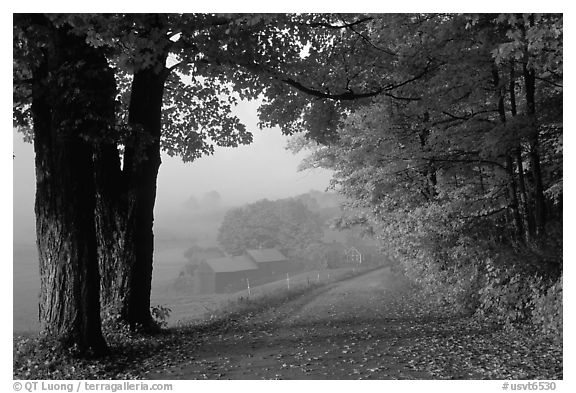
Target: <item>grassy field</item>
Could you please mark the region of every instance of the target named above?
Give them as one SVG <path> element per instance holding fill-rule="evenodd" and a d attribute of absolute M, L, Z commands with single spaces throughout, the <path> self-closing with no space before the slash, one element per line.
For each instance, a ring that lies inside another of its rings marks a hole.
<path fill-rule="evenodd" d="M 25 333 L 38 331 L 38 297 L 40 285 L 39 270 L 36 246 L 31 244 L 14 244 L 13 249 L 13 324 L 14 332 L 18 332 Z"/>
<path fill-rule="evenodd" d="M 35 245 L 27 244 L 14 244 L 13 261 L 13 331 L 19 334 L 34 333 L 39 330 L 38 317 L 38 298 L 40 287 L 40 283 L 37 252 Z M 184 257 L 184 253 L 191 242 L 185 240 L 160 241 L 155 251 L 155 261 L 153 273 L 152 287 L 153 297 L 160 290 L 171 284 L 187 261 Z"/>

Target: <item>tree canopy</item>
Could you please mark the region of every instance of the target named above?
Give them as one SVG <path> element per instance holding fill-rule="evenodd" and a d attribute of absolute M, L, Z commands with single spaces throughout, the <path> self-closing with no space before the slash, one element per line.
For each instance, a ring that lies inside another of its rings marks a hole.
<path fill-rule="evenodd" d="M 272 201 L 266 199 L 238 208 L 230 209 L 225 216 L 218 233 L 218 241 L 227 252 L 233 255 L 239 255 L 248 249 L 269 248 L 277 248 L 293 255 L 304 249 L 309 245 L 320 241 L 323 232 L 319 222 L 311 211 L 302 202 L 292 199 L 284 199 Z"/>
<path fill-rule="evenodd" d="M 342 226 L 362 225 L 372 232 L 412 279 L 438 294 L 445 302 L 467 299 L 461 307 L 488 309 L 506 320 L 525 318 L 531 309 L 526 292 L 545 294 L 536 282 L 543 277 L 554 280 L 561 272 L 562 182 L 562 17 L 558 15 L 385 15 L 379 20 L 387 26 L 394 26 L 394 35 L 383 35 L 384 30 L 373 29 L 370 40 L 402 54 L 427 70 L 423 75 L 396 90 L 396 98 L 383 94 L 349 107 L 338 120 L 334 139 L 322 146 L 300 137 L 291 144 L 294 149 L 311 148 L 314 153 L 303 163 L 303 167 L 323 167 L 335 170 L 332 186 L 347 198 L 351 214 L 339 221 Z M 389 72 L 400 80 L 411 67 L 400 62 L 392 64 Z M 507 283 L 515 274 L 521 285 L 503 295 Z M 407 18 L 418 23 L 396 27 L 395 23 Z M 284 98 L 279 96 L 273 105 L 281 108 Z"/>

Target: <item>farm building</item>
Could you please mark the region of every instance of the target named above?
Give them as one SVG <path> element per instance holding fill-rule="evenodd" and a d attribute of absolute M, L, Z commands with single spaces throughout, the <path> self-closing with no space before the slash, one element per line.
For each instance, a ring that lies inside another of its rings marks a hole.
<path fill-rule="evenodd" d="M 222 293 L 238 291 L 247 287 L 246 279 L 250 280 L 251 285 L 258 285 L 278 279 L 282 277 L 286 274 L 295 270 L 295 265 L 279 251 L 276 249 L 260 249 L 256 250 L 247 250 L 244 255 L 215 258 L 209 258 L 202 262 L 195 271 L 194 276 L 194 287 L 197 293 Z"/>
<path fill-rule="evenodd" d="M 326 245 L 327 249 L 328 267 L 333 269 L 338 268 L 362 264 L 362 266 L 376 266 L 385 263 L 386 257 L 382 254 L 380 252 L 378 247 L 370 245 L 361 245 L 351 246 L 333 242 L 333 243 Z"/>
<path fill-rule="evenodd" d="M 207 259 L 199 265 L 195 272 L 195 278 L 194 287 L 198 293 L 223 293 L 237 291 L 246 287 L 246 279 L 251 277 L 254 272 L 258 270 L 258 266 L 252 260 L 245 256 L 230 256 L 232 257 L 213 258 Z"/>
<path fill-rule="evenodd" d="M 258 265 L 258 273 L 259 277 L 272 278 L 283 276 L 287 273 L 294 271 L 294 264 L 285 256 L 281 252 L 274 248 L 268 248 L 264 249 L 260 249 L 246 250 L 245 255 Z"/>

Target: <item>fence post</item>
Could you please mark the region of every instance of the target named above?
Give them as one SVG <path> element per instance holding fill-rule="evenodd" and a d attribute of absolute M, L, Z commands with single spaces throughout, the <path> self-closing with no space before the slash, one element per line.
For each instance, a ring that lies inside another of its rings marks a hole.
<path fill-rule="evenodd" d="M 251 295 L 251 291 L 248 277 L 246 280 L 247 284 L 247 289 L 249 298 Z"/>
<path fill-rule="evenodd" d="M 287 273 L 287 280 L 286 278 L 287 282 L 287 289 L 290 290 L 290 284 L 289 273 Z"/>

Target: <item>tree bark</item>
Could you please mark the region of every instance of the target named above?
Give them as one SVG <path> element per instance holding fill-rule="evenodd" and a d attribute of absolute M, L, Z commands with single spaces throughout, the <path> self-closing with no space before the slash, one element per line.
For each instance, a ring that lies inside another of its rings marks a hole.
<path fill-rule="evenodd" d="M 506 169 L 508 176 L 508 192 L 511 200 L 510 205 L 512 215 L 514 224 L 515 232 L 517 239 L 522 242 L 525 240 L 524 235 L 524 227 L 521 214 L 520 213 L 517 189 L 516 182 L 514 178 L 514 167 L 513 160 L 510 154 L 506 154 Z"/>
<path fill-rule="evenodd" d="M 104 141 L 97 146 L 94 156 L 96 170 L 95 174 L 96 194 L 96 229 L 97 233 L 99 265 L 101 277 L 101 300 L 103 319 L 110 321 L 122 320 L 125 315 L 121 305 L 125 303 L 125 297 L 129 288 L 127 282 L 131 265 L 125 255 L 126 246 L 128 242 L 127 235 L 127 221 L 126 217 L 130 215 L 125 199 L 126 190 L 123 173 L 120 164 L 120 157 L 116 141 Z"/>
<path fill-rule="evenodd" d="M 103 273 L 102 288 L 106 315 L 129 325 L 132 330 L 156 331 L 157 327 L 151 315 L 150 304 L 154 242 L 153 227 L 157 177 L 160 164 L 160 147 L 162 104 L 165 81 L 169 72 L 165 67 L 168 52 L 171 43 L 165 35 L 156 35 L 163 28 L 161 18 L 150 14 L 150 40 L 157 40 L 155 49 L 143 48 L 134 55 L 135 70 L 132 82 L 128 112 L 129 134 L 125 143 L 122 169 L 116 143 L 105 146 L 98 152 L 96 161 L 99 165 L 99 213 L 98 217 L 101 269 Z M 149 59 L 151 54 L 154 60 L 145 67 L 139 63 L 140 56 Z M 142 30 L 142 35 L 146 36 L 147 32 Z"/>
<path fill-rule="evenodd" d="M 150 301 L 153 261 L 154 239 L 153 228 L 157 175 L 161 163 L 160 154 L 161 115 L 164 86 L 166 75 L 164 69 L 159 72 L 152 68 L 146 68 L 136 72 L 133 79 L 129 110 L 129 123 L 132 133 L 126 144 L 124 155 L 124 165 L 120 176 L 103 178 L 102 184 L 109 185 L 103 189 L 103 196 L 107 195 L 105 191 L 115 188 L 122 195 L 113 197 L 117 201 L 101 208 L 109 211 L 101 222 L 101 228 L 107 227 L 114 231 L 114 236 L 106 235 L 109 231 L 102 230 L 103 255 L 114 262 L 106 266 L 114 266 L 116 274 L 108 268 L 103 286 L 106 296 L 107 309 L 123 321 L 129 324 L 131 329 L 155 330 L 156 327 L 150 312 Z M 113 172 L 117 172 L 118 165 L 114 164 Z M 103 154 L 118 154 L 111 151 Z M 158 62 L 164 63 L 165 57 Z"/>
<path fill-rule="evenodd" d="M 523 73 L 525 85 L 526 99 L 526 107 L 527 115 L 530 120 L 530 135 L 529 139 L 530 151 L 529 149 L 530 164 L 534 185 L 534 223 L 535 235 L 539 238 L 545 235 L 546 214 L 545 207 L 545 200 L 543 192 L 543 187 L 539 153 L 539 141 L 538 128 L 536 122 L 535 93 L 535 70 L 528 68 L 527 64 L 523 64 Z"/>
<path fill-rule="evenodd" d="M 517 110 L 515 92 L 515 85 L 516 83 L 515 78 L 516 78 L 515 73 L 515 65 L 514 60 L 510 62 L 509 87 L 508 85 L 510 104 L 510 110 L 513 117 L 517 116 Z"/>
<path fill-rule="evenodd" d="M 527 195 L 523 164 L 521 147 L 517 146 L 513 152 L 516 164 L 516 169 L 518 173 L 518 191 L 524 225 L 524 237 L 527 242 L 531 241 L 534 236 L 534 224 L 531 213 Z"/>
<path fill-rule="evenodd" d="M 516 169 L 518 173 L 518 186 L 519 206 L 522 218 L 523 236 L 525 241 L 528 242 L 534 237 L 534 226 L 528 203 L 528 200 L 524 176 L 524 171 L 522 157 L 522 148 L 519 141 L 516 141 L 512 151 L 513 159 L 516 164 Z M 509 95 L 512 118 L 517 115 L 517 111 L 515 87 L 515 67 L 514 62 L 511 62 L 509 88 Z M 518 139 L 515 131 L 514 133 L 514 139 Z"/>
<path fill-rule="evenodd" d="M 95 228 L 95 198 L 93 152 L 93 140 L 109 126 L 114 114 L 114 99 L 115 83 L 113 73 L 101 51 L 87 45 L 84 38 L 69 33 L 66 28 L 56 28 L 43 15 L 34 15 L 34 22 L 43 28 L 49 38 L 49 44 L 42 48 L 43 54 L 41 61 L 33 68 L 33 96 L 31 109 L 33 121 L 36 176 L 36 229 L 41 281 L 39 315 L 42 334 L 59 341 L 66 348 L 74 347 L 82 353 L 100 354 L 107 351 L 101 328 L 99 293 L 100 278 L 99 274 Z"/>
<path fill-rule="evenodd" d="M 426 157 L 427 162 L 425 167 L 422 171 L 422 175 L 424 176 L 426 184 L 424 188 L 423 193 L 430 202 L 436 199 L 438 195 L 437 186 L 436 166 L 432 157 Z M 428 110 L 423 115 L 423 120 L 424 128 L 419 131 L 418 135 L 422 152 L 426 153 L 430 151 L 430 149 L 427 145 L 428 139 L 430 132 L 428 125 L 430 119 Z"/>
<path fill-rule="evenodd" d="M 523 240 L 524 232 L 522 220 L 519 207 L 516 183 L 514 176 L 514 170 L 513 161 L 509 151 L 507 152 L 505 165 L 507 176 L 508 197 L 510 201 L 509 205 L 510 213 L 514 226 L 516 240 L 517 239 L 521 241 Z M 496 95 L 498 103 L 498 111 L 501 123 L 506 124 L 506 114 L 504 102 L 504 97 L 500 83 L 500 79 L 499 72 L 495 64 L 493 67 L 493 80 L 496 90 Z M 511 106 L 515 113 L 515 97 L 511 96 Z M 511 91 L 514 92 L 513 82 L 512 80 Z"/>

